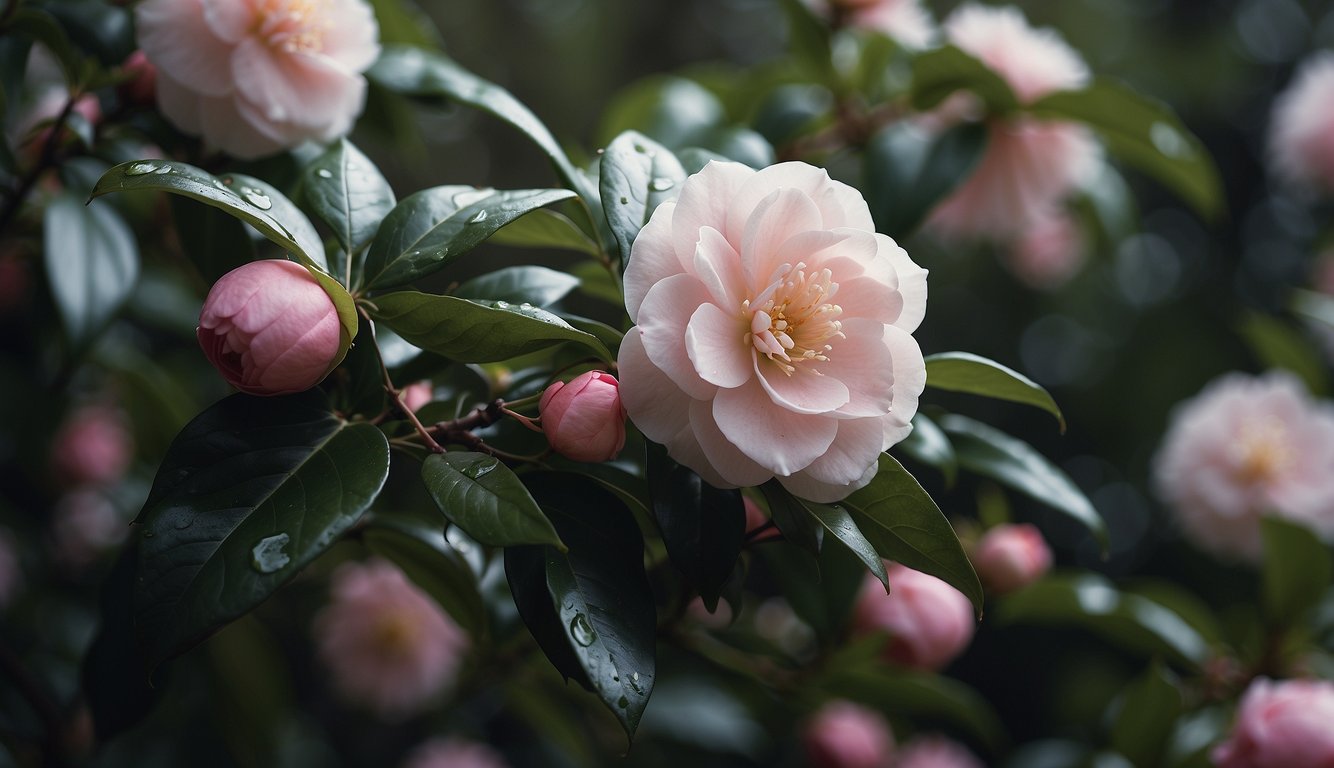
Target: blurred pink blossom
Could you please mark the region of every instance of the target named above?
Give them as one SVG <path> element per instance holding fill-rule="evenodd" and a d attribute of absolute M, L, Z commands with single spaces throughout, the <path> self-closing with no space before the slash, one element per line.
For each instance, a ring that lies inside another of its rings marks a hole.
<path fill-rule="evenodd" d="M 434 389 L 432 383 L 428 380 L 423 380 L 405 386 L 402 390 L 402 401 L 405 408 L 409 411 L 414 413 L 433 399 L 434 395 Z"/>
<path fill-rule="evenodd" d="M 7 607 L 23 588 L 23 575 L 17 549 L 12 532 L 8 528 L 0 527 L 0 609 Z"/>
<path fill-rule="evenodd" d="M 202 134 L 207 144 L 244 159 L 259 157 L 312 140 L 325 143 L 348 132 L 364 105 L 366 82 L 362 74 L 379 55 L 377 22 L 370 6 L 362 0 L 146 0 L 134 7 L 138 42 L 159 73 L 156 82 L 158 103 L 166 117 L 185 133 Z"/>
<path fill-rule="evenodd" d="M 963 594 L 940 579 L 892 562 L 887 569 L 892 593 L 887 595 L 882 584 L 869 575 L 853 609 L 853 627 L 859 633 L 886 632 L 891 636 L 887 651 L 889 658 L 907 667 L 932 670 L 942 669 L 969 645 L 975 628 L 972 604 Z"/>
<path fill-rule="evenodd" d="M 372 560 L 365 563 L 346 563 L 333 573 L 331 602 L 316 616 L 315 627 L 320 658 L 332 672 L 334 685 L 348 701 L 363 703 L 388 719 L 400 718 L 420 711 L 453 682 L 468 645 L 467 634 L 428 596 L 411 583 L 399 569 L 386 561 Z"/>
<path fill-rule="evenodd" d="M 122 72 L 127 78 L 118 85 L 118 94 L 125 103 L 136 106 L 151 106 L 154 102 L 156 89 L 157 69 L 141 49 L 135 49 L 121 65 Z"/>
<path fill-rule="evenodd" d="M 83 485 L 109 485 L 121 479 L 130 464 L 134 449 L 133 440 L 123 416 L 119 411 L 104 405 L 84 405 L 73 410 L 54 436 L 51 448 L 51 466 L 56 478 L 67 487 Z"/>
<path fill-rule="evenodd" d="M 981 581 L 989 593 L 1002 595 L 1022 588 L 1042 577 L 1051 567 L 1052 555 L 1050 549 L 1038 529 L 1030 524 L 1002 524 L 989 529 L 972 550 L 971 559 Z"/>
<path fill-rule="evenodd" d="M 1269 150 L 1274 168 L 1282 178 L 1294 184 L 1318 187 L 1326 191 L 1334 191 L 1334 51 L 1319 52 L 1302 62 L 1292 82 L 1275 100 L 1270 125 Z"/>
<path fill-rule="evenodd" d="M 756 171 L 737 163 L 712 162 L 684 182 L 678 201 L 660 204 L 635 241 L 625 277 L 626 310 L 635 323 L 620 349 L 621 394 L 631 419 L 648 438 L 664 444 L 671 456 L 717 487 L 753 486 L 775 478 L 793 494 L 818 502 L 836 501 L 871 481 L 881 452 L 907 435 L 926 377 L 920 349 L 911 335 L 926 314 L 926 273 L 890 237 L 877 233 L 861 192 L 830 178 L 825 170 L 794 161 Z"/>
<path fill-rule="evenodd" d="M 1202 548 L 1221 555 L 1257 561 L 1263 556 L 1259 519 L 1267 513 L 1309 525 L 1328 540 L 1334 536 L 1334 406 L 1311 400 L 1300 381 L 1287 372 L 1271 372 L 1261 378 L 1235 373 L 1218 378 L 1194 398 L 1177 406 L 1154 464 L 1155 482 L 1159 494 L 1173 509 L 1187 537 Z"/>
<path fill-rule="evenodd" d="M 83 569 L 93 563 L 99 555 L 123 542 L 129 533 L 129 521 L 123 518 L 109 499 L 100 492 L 89 489 L 78 489 L 64 495 L 57 501 L 53 511 L 52 532 L 56 558 L 62 563 L 75 569 Z"/>
<path fill-rule="evenodd" d="M 967 180 L 933 211 L 929 224 L 946 236 L 985 236 L 1005 238 L 1017 236 L 1059 203 L 1096 169 L 1100 150 L 1088 130 L 1078 124 L 1018 117 L 991 120 L 988 144 L 979 163 Z M 1008 83 L 1021 103 L 1030 103 L 1052 92 L 1082 88 L 1090 77 L 1084 61 L 1053 30 L 1032 28 L 1018 7 L 992 7 L 968 3 L 957 9 L 945 23 L 946 40 L 979 59 Z M 945 115 L 967 112 L 956 96 L 944 104 Z"/>
<path fill-rule="evenodd" d="M 280 395 L 303 391 L 322 381 L 340 351 L 341 326 L 333 301 L 305 267 L 281 259 L 250 262 L 227 273 L 214 284 L 203 304 L 196 336 L 207 358 L 228 382 L 245 393 L 257 395 Z"/>
<path fill-rule="evenodd" d="M 894 768 L 984 768 L 983 764 L 967 749 L 959 743 L 941 736 L 932 735 L 915 738 L 904 747 L 894 764 Z"/>
<path fill-rule="evenodd" d="M 1051 290 L 1061 287 L 1077 274 L 1085 261 L 1084 239 L 1078 223 L 1073 216 L 1064 211 L 1041 213 L 1009 246 L 1005 252 L 1005 264 L 1020 281 L 1034 289 Z"/>
<path fill-rule="evenodd" d="M 548 386 L 540 399 L 539 408 L 542 428 L 552 448 L 562 455 L 575 461 L 592 462 L 608 461 L 616 457 L 624 446 L 626 410 L 622 404 L 619 383 L 615 377 L 602 371 L 588 371 L 567 382 L 557 381 Z"/>
<path fill-rule="evenodd" d="M 506 768 L 507 765 L 501 755 L 486 745 L 449 738 L 434 738 L 418 746 L 409 756 L 402 768 Z"/>
<path fill-rule="evenodd" d="M 937 32 L 930 14 L 921 4 L 921 0 L 807 0 L 816 13 L 826 16 L 839 15 L 844 23 L 854 26 L 877 30 L 907 48 L 920 49 L 931 46 Z"/>
<path fill-rule="evenodd" d="M 1265 678 L 1256 678 L 1241 699 L 1232 731 L 1224 742 L 1215 747 L 1211 756 L 1217 768 L 1327 768 L 1334 763 L 1334 683 L 1322 680 L 1293 680 L 1276 682 Z"/>
<path fill-rule="evenodd" d="M 803 742 L 810 765 L 814 768 L 889 768 L 895 745 L 893 734 L 888 721 L 878 712 L 846 700 L 835 700 L 824 705 L 807 721 L 803 729 Z"/>

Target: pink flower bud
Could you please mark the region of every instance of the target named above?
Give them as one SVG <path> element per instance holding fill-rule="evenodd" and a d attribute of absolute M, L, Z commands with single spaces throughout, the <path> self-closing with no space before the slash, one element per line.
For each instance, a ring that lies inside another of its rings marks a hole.
<path fill-rule="evenodd" d="M 127 79 L 120 84 L 118 91 L 121 99 L 128 104 L 138 106 L 152 106 L 155 100 L 157 69 L 142 50 L 136 50 L 122 63 L 121 68 Z"/>
<path fill-rule="evenodd" d="M 254 395 L 280 395 L 304 391 L 322 381 L 340 352 L 340 322 L 332 300 L 305 267 L 285 260 L 267 260 L 248 263 L 224 275 L 210 290 L 201 313 L 197 335 L 205 355 L 227 381 L 240 390 Z"/>
<path fill-rule="evenodd" d="M 59 481 L 68 486 L 109 484 L 119 480 L 129 466 L 133 450 L 133 441 L 120 414 L 106 406 L 91 405 L 76 409 L 67 419 L 54 437 L 51 450 L 51 466 Z"/>
<path fill-rule="evenodd" d="M 809 763 L 814 768 L 885 768 L 889 766 L 894 747 L 894 738 L 889 724 L 880 713 L 847 701 L 838 700 L 827 704 L 811 717 L 804 728 L 803 739 Z"/>
<path fill-rule="evenodd" d="M 626 410 L 622 405 L 617 378 L 601 371 L 589 371 L 566 383 L 555 382 L 543 393 L 539 406 L 543 429 L 553 449 L 573 461 L 600 462 L 614 458 L 624 446 Z"/>
<path fill-rule="evenodd" d="M 931 670 L 943 668 L 967 647 L 975 630 L 971 603 L 962 593 L 938 578 L 908 568 L 899 564 L 890 564 L 887 569 L 892 593 L 886 596 L 882 583 L 869 576 L 854 608 L 854 628 L 861 633 L 888 632 L 891 638 L 887 653 L 890 659 L 905 666 Z"/>
<path fill-rule="evenodd" d="M 973 550 L 971 559 L 980 579 L 988 592 L 999 595 L 1015 591 L 1026 586 L 1044 575 L 1051 567 L 1052 554 L 1039 531 L 1030 524 L 1003 524 L 988 530 Z"/>
<path fill-rule="evenodd" d="M 1334 684 L 1328 681 L 1300 680 L 1274 682 L 1265 678 L 1257 678 L 1242 697 L 1232 732 L 1227 739 L 1212 750 L 1212 759 L 1218 768 L 1318 768 L 1334 765 Z"/>
<path fill-rule="evenodd" d="M 895 764 L 895 768 L 983 768 L 983 764 L 966 748 L 954 741 L 937 735 L 915 738 L 902 750 Z"/>

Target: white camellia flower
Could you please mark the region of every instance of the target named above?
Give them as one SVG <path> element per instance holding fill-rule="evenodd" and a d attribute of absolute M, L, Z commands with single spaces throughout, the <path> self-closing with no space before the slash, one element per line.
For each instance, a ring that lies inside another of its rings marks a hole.
<path fill-rule="evenodd" d="M 907 436 L 926 377 L 921 351 L 911 335 L 925 314 L 926 274 L 890 237 L 877 233 L 861 193 L 805 163 L 782 163 L 757 172 L 741 164 L 712 162 L 684 183 L 678 201 L 660 204 L 635 241 L 625 276 L 626 307 L 634 323 L 620 350 L 621 395 L 629 416 L 647 437 L 666 446 L 671 457 L 718 487 L 752 486 L 776 477 L 791 493 L 818 502 L 834 501 L 871 482 L 880 452 Z"/>

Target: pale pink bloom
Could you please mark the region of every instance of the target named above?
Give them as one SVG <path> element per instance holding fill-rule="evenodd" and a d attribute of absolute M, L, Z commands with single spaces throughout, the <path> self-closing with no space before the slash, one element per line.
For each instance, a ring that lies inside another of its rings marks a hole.
<path fill-rule="evenodd" d="M 983 764 L 967 749 L 959 743 L 941 736 L 932 735 L 917 738 L 908 743 L 900 753 L 894 764 L 894 768 L 984 768 Z"/>
<path fill-rule="evenodd" d="M 56 558 L 61 562 L 76 569 L 85 568 L 94 562 L 98 556 L 122 543 L 127 538 L 129 521 L 123 518 L 109 499 L 101 493 L 88 489 L 79 489 L 66 494 L 58 500 L 53 510 L 52 535 Z"/>
<path fill-rule="evenodd" d="M 619 383 L 615 377 L 602 371 L 588 371 L 567 382 L 557 381 L 548 386 L 540 399 L 539 408 L 542 428 L 552 448 L 562 455 L 575 461 L 592 462 L 608 461 L 616 457 L 624 446 L 626 410 L 622 404 Z"/>
<path fill-rule="evenodd" d="M 1211 756 L 1217 768 L 1328 768 L 1334 765 L 1334 689 L 1334 683 L 1322 680 L 1294 680 L 1274 682 L 1264 677 L 1253 681 L 1241 700 L 1233 730 L 1225 741 L 1214 748 Z"/>
<path fill-rule="evenodd" d="M 1303 62 L 1291 84 L 1276 98 L 1271 119 L 1269 148 L 1274 168 L 1285 179 L 1293 184 L 1315 186 L 1327 191 L 1334 191 L 1334 51 L 1321 51 Z"/>
<path fill-rule="evenodd" d="M 1296 377 L 1284 372 L 1273 372 L 1261 377 L 1232 373 L 1214 381 L 1196 397 L 1176 407 L 1163 444 L 1154 460 L 1155 482 L 1160 496 L 1172 507 L 1187 537 L 1199 547 L 1221 555 L 1259 561 L 1263 554 L 1259 519 L 1268 513 L 1308 525 L 1327 540 L 1334 539 L 1334 413 L 1334 406 L 1312 400 Z"/>
<path fill-rule="evenodd" d="M 53 438 L 50 459 L 53 472 L 61 483 L 68 487 L 82 485 L 107 485 L 118 481 L 128 468 L 133 454 L 133 440 L 122 414 L 115 409 L 102 405 L 86 405 L 75 409 L 68 416 Z"/>
<path fill-rule="evenodd" d="M 23 581 L 23 575 L 18 554 L 12 534 L 8 528 L 0 527 L 0 609 L 7 607 L 22 589 Z"/>
<path fill-rule="evenodd" d="M 60 116 L 69 98 L 69 92 L 64 87 L 52 87 L 41 91 L 28 111 L 19 118 L 16 129 L 21 157 L 29 164 L 37 162 L 52 136 L 54 129 L 53 121 Z M 94 94 L 83 94 L 74 101 L 70 114 L 79 116 L 94 126 L 102 121 L 102 113 L 100 103 Z M 66 140 L 73 135 L 67 132 L 58 138 L 58 142 Z"/>
<path fill-rule="evenodd" d="M 891 636 L 887 654 L 893 661 L 908 667 L 931 670 L 942 669 L 969 645 L 975 629 L 972 604 L 961 592 L 937 578 L 892 562 L 887 569 L 892 592 L 886 595 L 883 584 L 869 575 L 854 606 L 853 627 L 859 633 L 886 632 Z"/>
<path fill-rule="evenodd" d="M 202 134 L 207 143 L 240 158 L 258 157 L 311 140 L 325 143 L 348 132 L 365 101 L 366 81 L 361 74 L 379 57 L 378 28 L 371 7 L 362 0 L 146 0 L 135 7 L 138 43 L 157 70 L 157 98 L 163 112 L 179 129 L 191 134 Z"/>
<path fill-rule="evenodd" d="M 803 729 L 803 742 L 811 768 L 890 768 L 895 742 L 891 728 L 885 717 L 878 712 L 846 700 L 836 700 L 826 704 L 807 721 Z"/>
<path fill-rule="evenodd" d="M 1058 289 L 1076 275 L 1085 262 L 1084 238 L 1075 217 L 1064 211 L 1043 213 L 1011 243 L 1005 253 L 1005 264 L 1020 281 L 1032 288 L 1046 290 Z"/>
<path fill-rule="evenodd" d="M 402 401 L 405 408 L 409 411 L 414 413 L 433 399 L 434 395 L 434 389 L 432 383 L 426 379 L 405 386 L 402 390 Z"/>
<path fill-rule="evenodd" d="M 808 0 L 815 11 L 826 16 L 840 14 L 844 22 L 850 25 L 879 31 L 907 48 L 922 49 L 931 45 L 936 35 L 935 26 L 929 13 L 921 4 L 921 0 Z"/>
<path fill-rule="evenodd" d="M 805 163 L 782 163 L 757 172 L 740 164 L 712 162 L 684 183 L 678 200 L 660 205 L 636 239 L 625 277 L 626 307 L 635 326 L 626 335 L 619 356 L 622 396 L 631 419 L 648 438 L 665 445 L 670 455 L 717 487 L 753 486 L 775 477 L 794 495 L 820 502 L 834 501 L 871 482 L 881 452 L 908 435 L 926 375 L 921 351 L 911 335 L 925 315 L 926 275 L 891 238 L 877 233 L 861 193 Z"/>
<path fill-rule="evenodd" d="M 332 598 L 315 620 L 319 656 L 332 672 L 334 686 L 348 701 L 361 703 L 390 719 L 402 717 L 418 712 L 453 683 L 469 642 L 466 633 L 429 597 L 409 581 L 399 569 L 386 561 L 372 560 L 362 564 L 348 562 L 337 569 L 332 578 Z"/>
<path fill-rule="evenodd" d="M 486 745 L 449 738 L 433 738 L 414 749 L 402 768 L 506 768 L 507 764 L 501 755 Z"/>
<path fill-rule="evenodd" d="M 1018 590 L 1037 580 L 1051 568 L 1052 553 L 1038 529 L 1030 524 L 1002 524 L 988 530 L 973 549 L 971 553 L 971 560 L 984 587 L 992 594 L 1000 595 Z"/>
<path fill-rule="evenodd" d="M 263 260 L 243 265 L 221 277 L 210 290 L 202 308 L 197 336 L 205 355 L 227 381 L 240 390 L 255 395 L 279 395 L 304 391 L 319 383 L 329 371 L 341 348 L 341 326 L 333 301 L 306 268 L 286 260 Z"/>
<path fill-rule="evenodd" d="M 1017 117 L 991 120 L 988 144 L 979 163 L 967 180 L 933 211 L 930 224 L 945 235 L 1013 237 L 1037 221 L 1042 214 L 1056 206 L 1096 169 L 1099 155 L 1096 143 L 1087 128 L 1074 123 Z M 1031 28 L 1019 8 L 983 6 L 969 3 L 957 9 L 945 23 L 946 40 L 985 63 L 1008 83 L 1021 103 L 1027 104 L 1055 91 L 1079 89 L 1086 85 L 1090 75 L 1081 57 L 1052 30 Z M 945 102 L 946 112 L 958 113 L 958 101 Z"/>

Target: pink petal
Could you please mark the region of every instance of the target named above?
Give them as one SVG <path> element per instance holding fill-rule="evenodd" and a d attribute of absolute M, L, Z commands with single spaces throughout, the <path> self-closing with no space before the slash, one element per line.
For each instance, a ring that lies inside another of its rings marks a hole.
<path fill-rule="evenodd" d="M 844 310 L 840 318 L 845 324 L 851 319 L 858 318 L 868 319 L 883 324 L 890 324 L 901 317 L 904 304 L 903 296 L 889 284 L 867 277 L 858 277 L 848 280 L 838 280 L 838 290 L 833 300 Z"/>
<path fill-rule="evenodd" d="M 897 319 L 892 321 L 893 325 L 909 333 L 917 329 L 924 317 L 926 311 L 928 271 L 914 263 L 905 250 L 887 236 L 878 234 L 876 238 L 879 245 L 878 255 L 889 260 L 893 265 L 897 275 L 899 292 L 902 297 L 903 305 L 902 310 Z"/>
<path fill-rule="evenodd" d="M 157 103 L 168 120 L 181 130 L 196 135 L 202 132 L 200 96 L 165 74 L 159 68 L 155 81 Z"/>
<path fill-rule="evenodd" d="M 708 288 L 716 303 L 725 308 L 739 308 L 746 297 L 746 281 L 740 255 L 718 230 L 711 227 L 705 227 L 700 230 L 700 238 L 693 257 L 693 271 Z"/>
<path fill-rule="evenodd" d="M 693 254 L 702 228 L 711 227 L 727 233 L 726 225 L 728 212 L 733 205 L 733 198 L 744 182 L 755 175 L 755 171 L 739 163 L 711 161 L 698 173 L 689 177 L 682 187 L 672 225 L 672 236 L 676 252 L 682 254 Z M 727 238 L 735 245 L 741 241 L 739 236 Z"/>
<path fill-rule="evenodd" d="M 696 399 L 710 399 L 716 387 L 702 379 L 688 355 L 685 342 L 686 331 L 693 309 L 708 302 L 709 296 L 702 283 L 690 274 L 678 274 L 660 281 L 650 289 L 641 306 L 639 327 L 643 337 L 644 348 L 650 360 L 665 373 L 687 394 Z"/>
<path fill-rule="evenodd" d="M 778 475 L 789 475 L 806 467 L 826 450 L 835 437 L 837 426 L 836 419 L 797 413 L 775 406 L 759 382 L 753 381 L 736 389 L 719 389 L 713 400 L 713 415 L 719 428 L 727 439 L 749 457 Z"/>
<path fill-rule="evenodd" d="M 832 180 L 824 169 L 799 162 L 787 162 L 768 167 L 754 174 L 738 191 L 728 207 L 727 226 L 723 231 L 734 242 L 743 235 L 746 223 L 762 200 L 775 189 L 793 189 L 801 192 L 812 201 L 820 215 L 818 224 L 809 229 L 831 229 L 841 227 L 849 227 L 866 231 L 874 231 L 874 224 L 862 195 L 848 185 Z"/>
<path fill-rule="evenodd" d="M 234 85 L 231 74 L 230 60 L 233 45 L 217 36 L 206 22 L 201 0 L 146 0 L 135 7 L 136 27 L 139 45 L 160 73 L 167 73 L 180 84 L 188 83 L 190 90 L 206 95 L 219 96 L 232 92 Z"/>
<path fill-rule="evenodd" d="M 748 457 L 725 437 L 714 420 L 711 403 L 703 401 L 691 401 L 690 420 L 694 430 L 694 436 L 701 448 L 710 466 L 728 484 L 720 487 L 746 487 L 760 484 L 772 478 L 773 472 Z M 707 476 L 701 472 L 701 476 L 709 481 Z"/>
<path fill-rule="evenodd" d="M 378 25 L 370 4 L 359 0 L 330 0 L 323 12 L 336 21 L 323 29 L 323 53 L 351 72 L 363 72 L 373 64 L 380 54 Z"/>
<path fill-rule="evenodd" d="M 668 277 L 685 272 L 685 267 L 673 246 L 672 230 L 676 202 L 669 201 L 659 205 L 633 242 L 630 260 L 624 274 L 624 295 L 627 311 L 632 322 L 637 323 L 639 310 L 645 296 L 654 285 Z M 690 250 L 683 253 L 694 253 L 693 244 Z"/>
<path fill-rule="evenodd" d="M 838 432 L 833 442 L 825 452 L 801 472 L 802 476 L 824 483 L 840 486 L 845 486 L 858 480 L 865 475 L 868 469 L 877 465 L 883 437 L 883 427 L 880 418 L 845 419 L 837 422 Z"/>
<path fill-rule="evenodd" d="M 806 414 L 824 414 L 836 410 L 849 401 L 849 386 L 835 377 L 824 375 L 817 369 L 810 368 L 810 363 L 797 363 L 795 372 L 788 374 L 771 361 L 756 354 L 753 365 L 755 372 L 772 403 L 791 412 Z"/>
<path fill-rule="evenodd" d="M 847 484 L 834 484 L 822 482 L 810 476 L 804 471 L 791 476 L 778 478 L 783 487 L 798 497 L 819 503 L 829 503 L 841 500 L 851 493 L 869 484 L 876 474 L 878 467 L 874 463 L 864 474 L 854 482 Z"/>
<path fill-rule="evenodd" d="M 200 101 L 201 130 L 206 143 L 240 159 L 253 159 L 272 154 L 285 147 L 285 142 L 272 127 L 260 118 L 248 114 L 244 109 L 244 102 L 232 95 L 220 97 L 203 97 Z"/>
<path fill-rule="evenodd" d="M 741 240 L 741 257 L 746 264 L 770 264 L 786 240 L 801 233 L 820 228 L 820 213 L 806 193 L 793 189 L 778 189 L 760 201 L 744 224 Z M 762 281 L 767 279 L 769 275 L 757 274 L 755 268 L 748 268 L 751 273 Z M 729 215 L 729 227 L 733 223 Z"/>
<path fill-rule="evenodd" d="M 753 345 L 745 343 L 745 336 L 749 329 L 748 322 L 738 313 L 729 314 L 712 303 L 702 303 L 691 317 L 685 331 L 686 352 L 700 378 L 719 387 L 732 388 L 744 384 L 751 376 L 755 354 Z"/>
<path fill-rule="evenodd" d="M 841 417 L 884 416 L 890 412 L 892 403 L 891 396 L 896 390 L 896 381 L 893 377 L 894 356 L 885 339 L 887 326 L 878 321 L 864 318 L 849 318 L 843 325 L 845 338 L 835 341 L 827 363 L 822 363 L 821 370 L 829 377 L 839 380 L 847 386 L 849 394 L 848 401 L 837 410 Z"/>
<path fill-rule="evenodd" d="M 912 336 L 896 326 L 885 326 L 885 341 L 891 352 L 893 363 L 894 388 L 890 414 L 884 419 L 885 435 L 884 449 L 904 439 L 911 431 L 911 421 L 917 412 L 919 399 L 926 382 L 926 371 L 920 348 Z"/>
<path fill-rule="evenodd" d="M 632 328 L 626 335 L 620 348 L 618 359 L 619 387 L 622 402 L 630 419 L 647 438 L 670 447 L 684 427 L 689 432 L 688 412 L 691 400 L 679 387 L 648 358 L 639 329 Z"/>
<path fill-rule="evenodd" d="M 835 232 L 817 229 L 797 233 L 783 241 L 779 247 L 768 253 L 755 255 L 745 263 L 752 294 L 760 292 L 769 285 L 775 271 L 783 264 L 796 264 L 803 261 L 813 267 L 817 264 L 822 268 L 839 261 L 851 265 L 852 261 L 835 257 L 841 250 L 841 245 L 849 239 L 849 231 Z M 851 275 L 860 274 L 860 269 L 844 267 L 844 271 Z M 841 273 L 830 266 L 836 281 L 840 279 Z"/>
<path fill-rule="evenodd" d="M 254 38 L 247 38 L 237 45 L 231 60 L 232 71 L 244 102 L 270 123 L 284 128 L 290 139 L 311 138 L 311 130 L 320 132 L 312 138 L 328 140 L 349 130 L 353 117 L 360 111 L 365 95 L 365 79 L 325 56 L 298 52 L 289 53 L 265 44 Z"/>
<path fill-rule="evenodd" d="M 236 44 L 250 33 L 257 21 L 255 10 L 251 2 L 234 0 L 200 0 L 204 19 L 213 34 L 220 39 L 232 44 Z"/>

